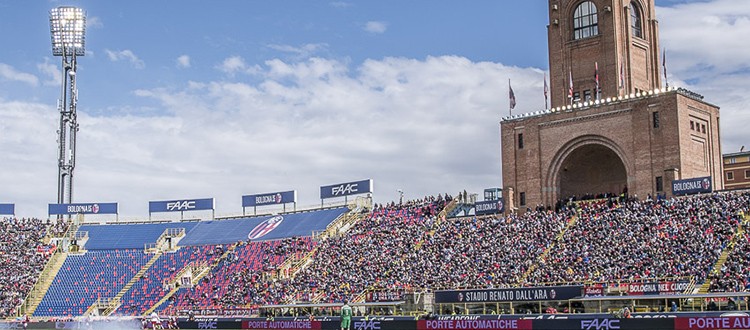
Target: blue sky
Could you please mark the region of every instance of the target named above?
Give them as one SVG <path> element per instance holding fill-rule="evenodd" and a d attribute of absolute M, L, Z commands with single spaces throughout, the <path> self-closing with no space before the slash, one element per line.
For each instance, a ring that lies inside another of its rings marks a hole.
<path fill-rule="evenodd" d="M 507 111 L 507 79 L 512 79 L 520 113 L 542 109 L 542 77 L 547 68 L 547 1 L 190 1 L 0 1 L 0 40 L 6 47 L 0 54 L 0 149 L 6 157 L 0 168 L 0 202 L 16 202 L 19 215 L 45 216 L 46 203 L 56 199 L 56 101 L 59 96 L 59 58 L 51 56 L 48 10 L 61 5 L 80 6 L 88 11 L 87 55 L 80 58 L 78 71 L 80 136 L 75 200 L 80 201 L 119 201 L 124 217 L 145 217 L 148 200 L 205 197 L 217 197 L 217 215 L 238 214 L 241 195 L 298 189 L 301 205 L 316 205 L 319 185 L 370 178 L 375 180 L 377 202 L 397 200 L 397 189 L 404 189 L 407 198 L 463 190 L 480 193 L 483 188 L 501 185 L 498 121 Z M 746 86 L 750 79 L 750 44 L 744 41 L 750 33 L 750 2 L 745 0 L 657 1 L 662 46 L 668 48 L 670 82 L 705 95 L 707 101 L 722 106 L 722 135 L 725 153 L 749 142 L 744 125 L 750 118 L 743 110 L 750 105 Z"/>

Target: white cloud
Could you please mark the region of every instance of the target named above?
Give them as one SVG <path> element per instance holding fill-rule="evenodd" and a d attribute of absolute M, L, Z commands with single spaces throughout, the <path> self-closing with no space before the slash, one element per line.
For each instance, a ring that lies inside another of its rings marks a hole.
<path fill-rule="evenodd" d="M 123 219 L 134 216 L 146 218 L 148 200 L 201 197 L 216 197 L 218 215 L 241 214 L 240 195 L 294 189 L 299 191 L 300 207 L 318 205 L 319 185 L 369 178 L 375 179 L 375 202 L 385 202 L 398 199 L 397 189 L 404 189 L 406 198 L 465 190 L 480 193 L 486 187 L 501 186 L 499 121 L 508 111 L 507 81 L 511 77 L 518 105 L 514 113 L 542 110 L 542 70 L 472 60 L 456 56 L 429 57 L 425 59 L 391 58 L 371 59 L 359 64 L 317 57 L 294 60 L 279 57 L 259 65 L 249 64 L 240 56 L 228 57 L 216 68 L 233 77 L 191 81 L 181 88 L 170 86 L 135 91 L 135 96 L 152 100 L 148 109 L 128 109 L 96 112 L 119 115 L 94 117 L 80 109 L 75 198 L 82 201 L 119 201 Z M 750 145 L 746 125 L 750 121 L 747 60 L 750 56 L 740 38 L 731 43 L 725 36 L 749 35 L 744 26 L 745 1 L 716 0 L 704 6 L 700 3 L 659 9 L 662 44 L 669 48 L 670 70 L 676 84 L 706 95 L 706 101 L 722 106 L 723 152 L 738 151 L 740 145 Z M 46 203 L 55 200 L 57 111 L 49 104 L 11 102 L 0 99 L 0 149 L 5 157 L 0 172 L 0 182 L 13 191 L 0 190 L 0 200 L 16 202 L 19 215 L 44 216 Z M 684 33 L 699 33 L 702 28 L 713 30 L 711 38 L 694 38 L 684 45 Z M 723 13 L 729 5 L 736 5 L 738 16 L 732 22 Z M 291 54 L 303 54 L 295 47 L 275 45 L 273 49 Z M 703 23 L 702 17 L 719 17 L 719 23 Z M 692 15 L 694 26 L 681 20 L 682 15 Z"/>
<path fill-rule="evenodd" d="M 93 29 L 102 28 L 105 26 L 104 25 L 100 18 L 96 16 L 91 16 L 86 18 L 86 25 L 87 29 Z"/>
<path fill-rule="evenodd" d="M 23 72 L 18 71 L 13 67 L 4 63 L 0 63 L 0 80 L 6 80 L 11 81 L 22 82 L 28 84 L 32 86 L 38 86 L 39 82 L 38 78 L 35 75 Z"/>
<path fill-rule="evenodd" d="M 128 61 L 137 69 L 145 69 L 145 63 L 140 59 L 130 50 L 113 51 L 108 49 L 105 49 L 106 54 L 111 61 L 115 62 L 123 60 Z"/>
<path fill-rule="evenodd" d="M 191 60 L 189 56 L 187 55 L 181 55 L 176 59 L 177 67 L 182 68 L 189 68 L 191 65 Z"/>
<path fill-rule="evenodd" d="M 157 111 L 109 111 L 120 115 L 96 118 L 79 111 L 78 155 L 76 173 L 76 199 L 91 201 L 119 201 L 123 218 L 147 215 L 147 201 L 167 198 L 216 197 L 219 215 L 241 214 L 240 195 L 291 189 L 299 190 L 300 207 L 317 205 L 320 185 L 369 178 L 376 180 L 376 201 L 383 202 L 397 198 L 397 189 L 404 189 L 407 198 L 462 190 L 479 191 L 486 187 L 500 185 L 498 122 L 508 94 L 498 92 L 506 89 L 507 77 L 512 76 L 520 107 L 536 110 L 543 105 L 530 102 L 542 84 L 539 70 L 514 68 L 487 62 L 476 63 L 461 57 L 444 56 L 419 60 L 400 58 L 367 61 L 355 67 L 338 60 L 314 58 L 299 62 L 272 60 L 259 68 L 258 75 L 246 80 L 239 76 L 233 81 L 193 81 L 182 89 L 161 88 L 136 91 L 137 96 L 155 100 L 161 109 Z M 0 126 L 11 131 L 11 139 L 0 139 L 0 150 L 17 157 L 24 156 L 25 172 L 43 174 L 25 177 L 13 176 L 17 165 L 4 165 L 0 180 L 11 186 L 35 187 L 13 193 L 19 203 L 32 207 L 36 215 L 44 214 L 44 205 L 55 196 L 39 196 L 38 191 L 55 191 L 55 111 L 48 105 L 26 106 L 32 110 L 8 112 L 10 105 L 0 102 Z M 248 67 L 240 57 L 223 62 L 229 72 L 245 72 Z M 45 122 L 30 133 L 23 130 L 40 120 Z"/>
<path fill-rule="evenodd" d="M 750 43 L 744 42 L 750 34 L 750 7 L 746 0 L 714 0 L 714 1 L 680 4 L 670 8 L 661 7 L 657 8 L 660 24 L 661 46 L 667 50 L 667 66 L 670 82 L 689 89 L 704 95 L 706 101 L 721 107 L 722 152 L 733 152 L 739 150 L 739 146 L 748 144 L 750 137 L 745 127 L 750 120 L 750 115 L 747 110 L 750 106 L 750 97 L 747 84 L 750 80 Z"/>
<path fill-rule="evenodd" d="M 287 53 L 293 55 L 291 58 L 297 60 L 305 59 L 313 55 L 324 51 L 328 48 L 328 44 L 324 43 L 312 43 L 308 44 L 305 44 L 298 47 L 289 45 L 271 44 L 266 46 L 269 48 L 283 53 Z"/>
<path fill-rule="evenodd" d="M 61 83 L 62 68 L 61 68 L 54 64 L 50 62 L 49 58 L 45 57 L 45 62 L 37 64 L 37 68 L 42 74 L 48 78 L 43 82 L 45 86 L 46 85 L 51 86 L 60 85 Z"/>
<path fill-rule="evenodd" d="M 387 29 L 387 25 L 389 25 L 385 22 L 379 21 L 368 21 L 364 26 L 364 30 L 368 32 L 376 34 L 380 34 L 384 33 Z"/>

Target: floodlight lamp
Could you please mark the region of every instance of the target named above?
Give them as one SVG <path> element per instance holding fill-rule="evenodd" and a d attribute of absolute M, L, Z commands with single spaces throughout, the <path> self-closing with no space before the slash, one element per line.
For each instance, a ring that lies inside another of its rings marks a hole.
<path fill-rule="evenodd" d="M 63 6 L 50 10 L 50 28 L 53 56 L 68 56 L 72 55 L 81 56 L 85 55 L 85 38 L 86 16 L 84 10 L 79 8 Z"/>

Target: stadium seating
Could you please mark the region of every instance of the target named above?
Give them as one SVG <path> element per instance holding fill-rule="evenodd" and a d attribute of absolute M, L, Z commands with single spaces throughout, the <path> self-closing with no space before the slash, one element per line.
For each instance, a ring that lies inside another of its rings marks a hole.
<path fill-rule="evenodd" d="M 605 282 L 626 279 L 676 277 L 693 278 L 701 284 L 740 224 L 738 212 L 743 203 L 747 208 L 746 196 L 727 193 L 654 201 L 631 201 L 626 203 L 606 202 L 588 204 L 583 206 L 574 227 L 567 230 L 558 245 L 551 251 L 549 256 L 527 279 L 528 283 L 563 282 L 572 283 L 581 283 L 585 281 Z"/>
<path fill-rule="evenodd" d="M 450 197 L 431 197 L 399 204 L 378 205 L 364 218 L 341 235 L 317 241 L 310 234 L 325 228 L 347 210 L 342 208 L 283 215 L 283 221 L 268 222 L 270 216 L 188 223 L 84 226 L 78 230 L 89 231 L 86 254 L 69 256 L 34 316 L 76 316 L 84 312 L 97 298 L 113 297 L 153 255 L 144 253 L 143 245 L 154 242 L 165 229 L 180 226 L 187 231 L 176 252 L 165 252 L 125 295 L 117 315 L 139 315 L 161 300 L 168 291 L 162 286 L 188 264 L 196 262 L 218 263 L 193 289 L 182 288 L 156 310 L 170 315 L 184 309 L 232 310 L 262 305 L 298 302 L 338 302 L 355 299 L 367 289 L 402 291 L 424 288 L 437 289 L 484 288 L 591 283 L 612 283 L 650 278 L 689 278 L 699 285 L 708 277 L 710 291 L 742 291 L 750 289 L 750 257 L 750 227 L 739 214 L 750 212 L 750 193 L 717 193 L 704 195 L 660 200 L 596 200 L 577 203 L 576 207 L 563 207 L 556 211 L 540 208 L 522 215 L 446 218 L 439 215 L 450 201 Z M 292 278 L 277 278 L 279 264 L 292 258 L 299 258 L 315 250 L 312 260 Z M 722 255 L 728 257 L 719 273 L 708 275 Z M 267 234 L 249 242 L 248 233 L 262 227 Z M 225 259 L 217 260 L 220 255 L 217 244 L 230 251 Z"/>
<path fill-rule="evenodd" d="M 722 267 L 719 273 L 710 276 L 709 292 L 740 292 L 750 290 L 750 232 L 750 225 L 744 224 L 743 232 L 739 236 L 733 250 Z"/>
<path fill-rule="evenodd" d="M 158 310 L 168 309 L 177 310 L 191 308 L 205 309 L 224 308 L 235 308 L 250 304 L 263 304 L 272 301 L 260 293 L 268 294 L 263 285 L 264 272 L 273 270 L 286 259 L 292 257 L 299 257 L 313 248 L 311 237 L 301 237 L 281 240 L 255 242 L 239 245 L 228 258 L 222 261 L 201 284 L 192 289 L 181 289 L 171 302 L 162 306 Z"/>
<path fill-rule="evenodd" d="M 155 243 L 159 237 L 166 229 L 173 228 L 183 228 L 187 232 L 196 227 L 196 222 L 183 222 L 179 223 L 132 224 L 98 225 L 83 225 L 78 229 L 79 233 L 84 231 L 88 232 L 88 240 L 85 245 L 85 249 L 90 250 L 140 249 L 144 248 L 145 244 L 151 243 Z"/>
<path fill-rule="evenodd" d="M 210 221 L 200 221 L 181 241 L 179 245 L 183 246 L 213 244 L 231 244 L 248 239 L 248 235 L 254 228 L 273 216 L 262 216 L 247 218 Z M 280 239 L 295 236 L 311 236 L 312 232 L 324 230 L 327 226 L 337 218 L 348 211 L 348 207 L 280 215 L 283 219 L 278 225 L 278 227 L 259 239 L 264 240 Z"/>
<path fill-rule="evenodd" d="M 34 316 L 80 316 L 99 298 L 112 298 L 126 285 L 151 257 L 141 249 L 126 249 L 124 250 L 101 250 L 89 251 L 85 254 L 68 256 L 49 289 L 34 313 Z"/>
<path fill-rule="evenodd" d="M 206 246 L 184 247 L 174 252 L 170 252 L 163 254 L 133 286 L 128 291 L 121 300 L 122 304 L 114 313 L 121 315 L 141 315 L 149 308 L 159 301 L 169 290 L 164 288 L 164 282 L 171 279 L 186 266 L 194 263 L 198 264 L 203 263 L 210 265 L 220 254 L 215 245 L 204 245 Z"/>
<path fill-rule="evenodd" d="M 39 219 L 31 219 L 1 218 L 0 224 L 0 319 L 16 314 L 17 309 L 34 285 L 49 258 L 50 253 L 54 252 L 55 246 L 46 244 L 42 241 L 46 235 L 58 236 L 67 231 L 68 223 L 64 221 L 43 221 Z"/>

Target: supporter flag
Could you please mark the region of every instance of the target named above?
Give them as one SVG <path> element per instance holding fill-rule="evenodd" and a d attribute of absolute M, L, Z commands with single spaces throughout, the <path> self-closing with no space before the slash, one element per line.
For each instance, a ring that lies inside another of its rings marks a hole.
<path fill-rule="evenodd" d="M 622 60 L 620 64 L 619 87 L 621 89 L 623 89 L 625 85 L 625 79 L 624 64 L 624 60 Z"/>
<path fill-rule="evenodd" d="M 595 62 L 595 75 L 596 91 L 595 89 L 596 96 L 596 100 L 599 100 L 599 96 L 600 84 L 598 70 L 598 62 Z"/>
<path fill-rule="evenodd" d="M 547 86 L 547 74 L 545 71 L 544 76 L 544 109 L 548 109 L 549 108 L 548 106 L 547 99 L 549 95 L 549 86 Z"/>
<path fill-rule="evenodd" d="M 568 96 L 572 105 L 573 102 L 574 87 L 573 82 L 572 75 L 572 71 L 569 71 L 569 85 Z"/>
<path fill-rule="evenodd" d="M 509 102 L 510 110 L 512 110 L 515 108 L 516 104 L 516 99 L 512 88 L 510 78 L 509 81 Z"/>

